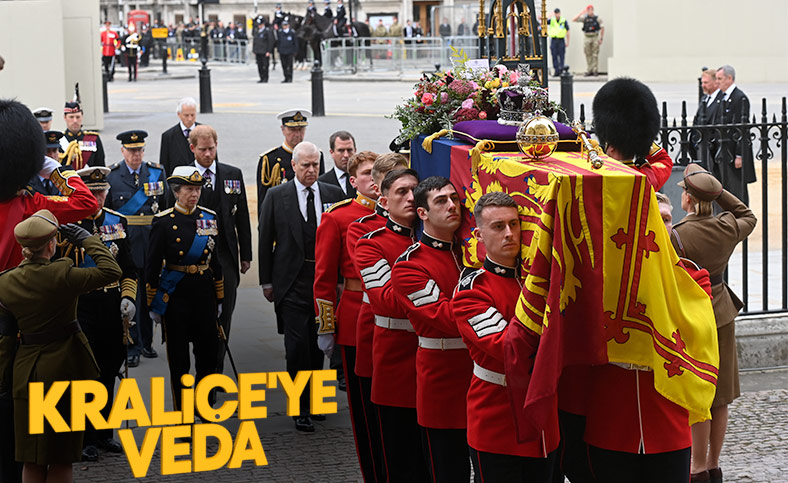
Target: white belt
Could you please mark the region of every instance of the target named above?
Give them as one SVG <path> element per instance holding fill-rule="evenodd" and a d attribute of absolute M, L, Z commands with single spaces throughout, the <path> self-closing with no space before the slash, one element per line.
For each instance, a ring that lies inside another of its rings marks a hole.
<path fill-rule="evenodd" d="M 465 349 L 467 348 L 461 338 L 434 338 L 419 336 L 419 347 L 426 349 L 444 350 L 457 349 Z"/>
<path fill-rule="evenodd" d="M 502 386 L 506 386 L 506 379 L 504 374 L 499 373 L 486 369 L 475 362 L 474 361 L 474 366 L 473 373 L 476 377 L 484 381 Z"/>
<path fill-rule="evenodd" d="M 412 325 L 408 319 L 402 319 L 392 318 L 375 315 L 375 324 L 380 327 L 393 330 L 402 330 L 410 332 L 415 332 Z"/>
<path fill-rule="evenodd" d="M 365 303 L 369 304 L 370 303 L 368 295 L 366 292 L 363 292 L 362 298 L 362 302 Z"/>

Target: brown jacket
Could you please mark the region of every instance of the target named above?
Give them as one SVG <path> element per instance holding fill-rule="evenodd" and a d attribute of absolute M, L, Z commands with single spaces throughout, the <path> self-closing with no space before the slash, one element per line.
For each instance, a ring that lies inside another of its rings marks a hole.
<path fill-rule="evenodd" d="M 712 282 L 713 307 L 718 328 L 732 322 L 737 315 L 743 304 L 728 286 L 724 282 L 714 283 L 716 279 L 721 280 L 723 273 L 736 246 L 752 232 L 757 222 L 756 218 L 751 210 L 737 198 L 727 191 L 723 191 L 717 202 L 725 211 L 715 216 L 699 216 L 691 213 L 673 227 L 672 240 L 674 247 L 679 255 L 688 258 L 709 271 Z"/>

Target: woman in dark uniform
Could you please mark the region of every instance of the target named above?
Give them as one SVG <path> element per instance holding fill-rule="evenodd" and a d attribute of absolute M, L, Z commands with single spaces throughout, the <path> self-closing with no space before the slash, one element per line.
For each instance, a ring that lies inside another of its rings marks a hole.
<path fill-rule="evenodd" d="M 215 212 L 197 205 L 205 179 L 194 166 L 178 166 L 167 180 L 176 200 L 174 207 L 157 214 L 153 220 L 145 271 L 146 287 L 151 320 L 164 324 L 167 352 L 175 409 L 181 409 L 181 376 L 190 372 L 189 342 L 193 344 L 196 374 L 195 386 L 202 378 L 215 372 L 219 340 L 216 326 L 224 296 L 223 277 L 218 259 L 213 252 L 218 229 Z"/>
<path fill-rule="evenodd" d="M 82 448 L 83 432 L 55 433 L 49 425 L 45 425 L 43 434 L 28 434 L 28 383 L 33 382 L 44 382 L 46 392 L 54 381 L 94 379 L 98 376 L 98 369 L 87 340 L 76 320 L 77 302 L 79 295 L 98 289 L 118 280 L 122 273 L 114 258 L 98 237 L 75 225 L 61 226 L 61 233 L 75 246 L 82 246 L 97 264 L 91 268 L 74 268 L 70 259 L 50 260 L 56 250 L 57 218 L 47 210 L 41 210 L 15 226 L 14 235 L 18 243 L 22 246 L 25 259 L 20 265 L 0 274 L 0 310 L 16 319 L 21 336 L 20 345 L 14 361 L 12 390 L 14 402 L 16 460 L 24 463 L 23 482 L 72 481 L 72 463 L 80 460 Z M 67 391 L 57 405 L 58 410 L 68 422 L 70 411 L 70 396 Z"/>
<path fill-rule="evenodd" d="M 728 421 L 728 405 L 740 395 L 734 321 L 743 304 L 723 280 L 723 273 L 736 246 L 752 232 L 757 221 L 751 210 L 735 196 L 723 189 L 722 185 L 714 176 L 697 164 L 689 164 L 684 172 L 684 178 L 678 185 L 683 188 L 681 206 L 688 214 L 683 220 L 673 226 L 672 241 L 678 254 L 691 260 L 709 272 L 711 281 L 712 301 L 717 327 L 720 363 L 716 394 L 711 407 L 711 420 L 693 425 L 692 430 L 693 439 L 691 464 L 692 482 L 722 482 L 722 473 L 719 467 L 719 459 Z M 716 201 L 724 211 L 716 216 L 712 214 L 712 201 Z"/>

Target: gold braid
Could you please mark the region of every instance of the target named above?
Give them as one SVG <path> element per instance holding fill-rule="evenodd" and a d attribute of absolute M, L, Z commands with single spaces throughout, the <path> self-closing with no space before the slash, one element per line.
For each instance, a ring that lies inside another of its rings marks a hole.
<path fill-rule="evenodd" d="M 79 147 L 78 141 L 74 140 L 69 144 L 64 153 L 60 154 L 60 159 L 61 163 L 65 166 L 72 166 L 73 170 L 78 170 L 84 167 L 83 164 L 82 153 Z"/>
<path fill-rule="evenodd" d="M 280 184 L 282 180 L 282 170 L 278 162 L 271 167 L 267 155 L 263 155 L 261 167 L 260 179 L 263 186 L 275 186 Z"/>

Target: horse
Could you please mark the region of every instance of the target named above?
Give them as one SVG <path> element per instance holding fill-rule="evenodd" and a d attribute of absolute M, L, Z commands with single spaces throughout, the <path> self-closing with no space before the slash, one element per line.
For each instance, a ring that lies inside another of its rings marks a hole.
<path fill-rule="evenodd" d="M 372 53 L 370 48 L 371 44 L 371 31 L 369 25 L 363 22 L 353 21 L 352 26 L 356 34 L 356 38 L 360 38 L 367 39 L 362 42 L 362 44 L 365 48 L 365 56 L 370 65 L 372 61 Z M 324 39 L 336 39 L 347 38 L 346 31 L 335 32 L 334 25 L 330 24 L 327 29 L 323 30 L 322 35 Z M 332 40 L 332 46 L 339 46 L 343 42 L 340 40 Z M 355 73 L 356 69 L 354 64 L 351 70 Z M 340 58 L 336 56 L 332 61 L 336 61 Z"/>
<path fill-rule="evenodd" d="M 306 59 L 306 48 L 308 44 L 311 47 L 314 55 L 314 58 L 322 63 L 321 42 L 324 37 L 322 33 L 332 25 L 332 20 L 321 14 L 315 14 L 303 18 L 296 30 L 297 35 L 300 40 L 299 45 L 299 54 L 296 58 L 296 62 L 304 63 Z"/>

